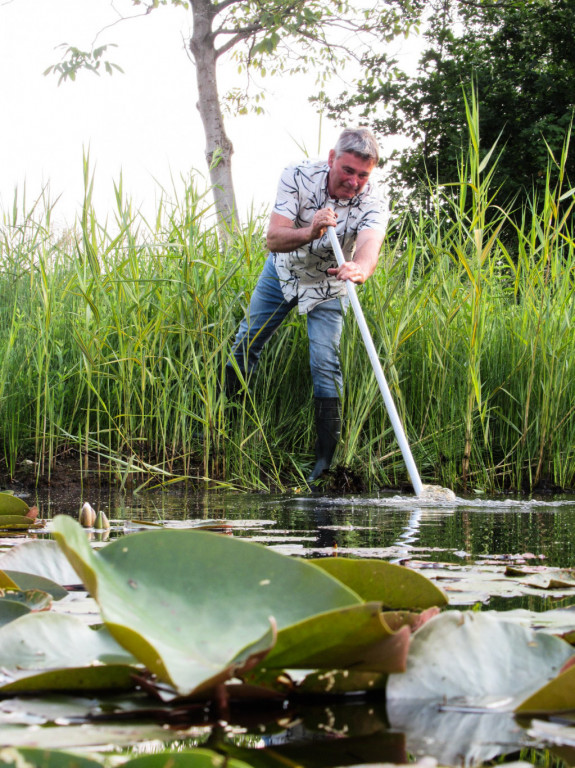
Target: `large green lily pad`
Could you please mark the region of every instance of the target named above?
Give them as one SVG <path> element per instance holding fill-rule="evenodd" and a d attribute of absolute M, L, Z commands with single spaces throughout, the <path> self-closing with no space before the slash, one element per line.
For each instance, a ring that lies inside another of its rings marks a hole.
<path fill-rule="evenodd" d="M 56 538 L 90 593 L 99 603 L 103 620 L 114 637 L 160 679 L 173 685 L 183 694 L 209 689 L 257 662 L 273 645 L 275 628 L 281 630 L 320 613 L 362 604 L 362 600 L 343 584 L 311 563 L 287 558 L 260 545 L 209 532 L 164 530 L 138 533 L 112 542 L 98 552 L 93 551 L 82 528 L 71 517 L 57 516 L 53 523 Z"/>
<path fill-rule="evenodd" d="M 382 616 L 380 603 L 372 602 L 318 615 L 288 627 L 278 633 L 277 643 L 261 665 L 267 669 L 352 669 L 356 671 L 369 671 L 382 673 L 401 672 L 405 669 L 411 631 L 407 625 L 396 631 L 389 627 Z"/>
<path fill-rule="evenodd" d="M 380 560 L 364 559 L 358 560 L 346 558 L 322 558 L 311 560 L 314 564 L 323 569 L 348 586 L 366 601 L 379 601 L 388 609 L 404 609 L 415 610 L 447 605 L 448 599 L 443 591 L 420 573 L 405 567 Z"/>
<path fill-rule="evenodd" d="M 387 689 L 388 699 L 427 699 L 444 702 L 456 699 L 470 705 L 474 702 L 479 706 L 492 696 L 507 701 L 507 709 L 512 709 L 517 702 L 524 699 L 555 676 L 562 667 L 574 654 L 573 649 L 562 640 L 546 633 L 537 632 L 497 617 L 475 612 L 450 611 L 433 618 L 414 634 L 408 657 L 407 671 L 402 675 L 389 675 Z"/>

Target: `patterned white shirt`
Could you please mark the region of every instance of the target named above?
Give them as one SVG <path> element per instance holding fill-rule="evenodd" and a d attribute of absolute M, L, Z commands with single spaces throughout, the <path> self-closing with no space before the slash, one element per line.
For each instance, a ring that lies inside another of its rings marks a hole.
<path fill-rule="evenodd" d="M 338 213 L 336 233 L 346 259 L 352 259 L 355 250 L 357 234 L 362 230 L 367 229 L 385 232 L 387 223 L 387 213 L 380 197 L 369 181 L 360 194 L 350 199 L 335 199 L 330 197 L 327 188 L 329 165 L 322 161 L 306 161 L 300 164 L 287 167 L 282 173 L 273 212 L 294 221 L 296 229 L 310 225 L 317 210 L 330 206 Z M 346 284 L 327 273 L 327 269 L 338 266 L 326 232 L 324 236 L 288 253 L 272 253 L 274 264 L 281 282 L 283 295 L 288 301 L 297 296 L 299 313 L 305 314 L 322 302 L 346 295 Z"/>

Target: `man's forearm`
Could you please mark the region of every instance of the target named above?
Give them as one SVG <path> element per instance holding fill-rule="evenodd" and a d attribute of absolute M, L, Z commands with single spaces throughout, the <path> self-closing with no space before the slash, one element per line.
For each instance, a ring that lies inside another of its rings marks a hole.
<path fill-rule="evenodd" d="M 310 227 L 301 228 L 287 227 L 278 227 L 270 228 L 267 233 L 266 241 L 268 249 L 273 252 L 284 253 L 293 251 L 311 242 L 314 238 Z"/>
<path fill-rule="evenodd" d="M 337 222 L 337 216 L 333 210 L 327 208 L 316 211 L 312 221 L 307 227 L 296 228 L 294 222 L 288 218 L 276 213 L 272 213 L 266 239 L 267 247 L 273 252 L 283 253 L 290 252 L 310 243 L 314 240 L 320 238 L 325 233 L 327 226 L 335 226 Z"/>

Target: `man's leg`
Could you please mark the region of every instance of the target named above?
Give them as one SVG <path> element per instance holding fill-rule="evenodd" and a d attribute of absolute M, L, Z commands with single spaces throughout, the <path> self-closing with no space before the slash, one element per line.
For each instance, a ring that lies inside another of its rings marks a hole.
<path fill-rule="evenodd" d="M 310 364 L 313 381 L 317 438 L 315 446 L 316 462 L 307 482 L 313 483 L 330 467 L 331 461 L 341 434 L 341 412 L 340 395 L 343 385 L 339 354 L 339 348 L 343 322 L 343 313 L 341 300 L 335 299 L 319 305 L 308 313 L 308 332 L 310 351 Z"/>
<path fill-rule="evenodd" d="M 247 315 L 242 319 L 232 347 L 232 355 L 245 379 L 255 369 L 264 346 L 298 300 L 287 302 L 283 295 L 280 282 L 272 259 L 269 255 L 252 295 Z M 240 383 L 233 365 L 228 361 L 225 372 L 226 395 L 232 396 L 238 392 Z"/>

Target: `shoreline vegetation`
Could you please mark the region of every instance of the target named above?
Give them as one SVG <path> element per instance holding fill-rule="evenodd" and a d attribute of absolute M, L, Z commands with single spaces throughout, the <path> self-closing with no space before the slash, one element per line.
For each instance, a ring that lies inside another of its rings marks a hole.
<path fill-rule="evenodd" d="M 97 473 L 124 488 L 185 481 L 201 487 L 280 491 L 306 487 L 305 478 L 313 462 L 314 429 L 305 319 L 293 314 L 265 350 L 259 370 L 234 403 L 227 403 L 222 392 L 223 369 L 235 331 L 265 257 L 264 220 L 252 220 L 226 241 L 211 224 L 210 201 L 190 183 L 181 199 L 162 199 L 154 221 L 145 221 L 117 187 L 117 214 L 113 226 L 99 222 L 91 201 L 92 178 L 85 160 L 85 202 L 76 230 L 57 234 L 52 225 L 53 206 L 42 197 L 27 210 L 16 195 L 13 210 L 4 212 L 0 233 L 0 428 L 2 473 L 7 484 L 27 471 L 28 483 L 48 483 L 63 456 L 78 475 Z M 430 210 L 393 215 L 378 270 L 358 294 L 423 481 L 465 492 L 526 492 L 575 488 L 575 369 L 573 193 L 563 175 L 565 157 L 550 159 L 545 196 L 530 200 L 522 211 L 500 205 L 489 183 L 496 153 L 480 153 L 475 120 L 469 119 L 470 151 L 462 160 L 459 184 L 430 187 Z M 343 432 L 327 487 L 350 491 L 408 487 L 407 474 L 353 316 L 348 311 L 342 343 L 344 373 Z"/>

